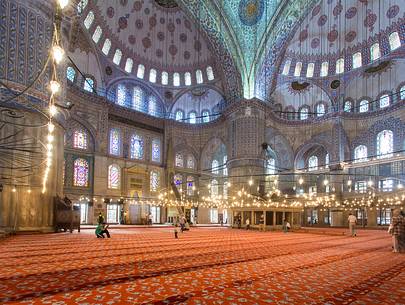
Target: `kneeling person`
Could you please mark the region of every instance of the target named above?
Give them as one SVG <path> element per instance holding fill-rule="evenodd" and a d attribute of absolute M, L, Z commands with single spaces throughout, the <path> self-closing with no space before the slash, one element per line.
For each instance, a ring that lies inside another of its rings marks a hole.
<path fill-rule="evenodd" d="M 110 237 L 110 235 L 108 229 L 109 225 L 101 224 L 100 222 L 96 228 L 95 235 L 96 233 L 97 238 L 105 238 L 104 235 L 105 233 L 109 239 Z"/>

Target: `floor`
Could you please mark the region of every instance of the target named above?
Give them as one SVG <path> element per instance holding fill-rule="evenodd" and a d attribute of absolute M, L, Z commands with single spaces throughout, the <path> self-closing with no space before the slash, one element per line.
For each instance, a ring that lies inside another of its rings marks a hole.
<path fill-rule="evenodd" d="M 180 233 L 178 240 L 174 239 L 173 228 L 123 228 L 111 230 L 112 239 L 96 239 L 93 232 L 88 230 L 72 234 L 68 233 L 14 236 L 0 242 L 0 304 L 225 304 L 405 304 L 405 254 L 391 253 L 391 237 L 384 231 L 360 230 L 357 237 L 352 238 L 335 229 L 313 230 L 309 233 L 258 232 L 224 228 L 193 228 L 190 232 Z"/>

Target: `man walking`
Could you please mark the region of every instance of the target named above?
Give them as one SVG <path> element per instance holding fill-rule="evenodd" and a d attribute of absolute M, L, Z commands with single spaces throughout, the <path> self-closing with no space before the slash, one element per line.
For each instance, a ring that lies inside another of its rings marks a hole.
<path fill-rule="evenodd" d="M 357 220 L 356 216 L 355 216 L 351 213 L 350 213 L 348 218 L 349 228 L 349 229 L 351 236 L 352 237 L 356 236 L 356 230 L 355 232 Z"/>

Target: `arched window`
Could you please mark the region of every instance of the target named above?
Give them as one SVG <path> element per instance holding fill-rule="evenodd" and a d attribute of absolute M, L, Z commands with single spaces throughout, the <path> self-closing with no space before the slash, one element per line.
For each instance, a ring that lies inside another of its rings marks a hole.
<path fill-rule="evenodd" d="M 173 76 L 173 85 L 176 86 L 180 86 L 180 77 L 179 73 L 174 73 Z"/>
<path fill-rule="evenodd" d="M 320 117 L 324 115 L 325 113 L 325 105 L 323 103 L 319 103 L 317 106 L 316 110 L 317 114 L 316 113 L 317 117 Z"/>
<path fill-rule="evenodd" d="M 81 15 L 88 3 L 88 0 L 82 0 L 78 3 L 77 7 L 77 11 L 79 15 Z"/>
<path fill-rule="evenodd" d="M 191 155 L 190 154 L 187 158 L 187 168 L 192 169 L 196 168 L 195 167 L 195 164 L 194 157 Z"/>
<path fill-rule="evenodd" d="M 299 77 L 301 74 L 302 66 L 302 62 L 297 62 L 295 67 L 294 74 L 295 77 Z"/>
<path fill-rule="evenodd" d="M 180 153 L 176 153 L 175 158 L 175 166 L 177 167 L 181 167 L 181 169 L 184 165 L 183 155 Z"/>
<path fill-rule="evenodd" d="M 152 161 L 155 162 L 160 162 L 161 160 L 161 152 L 160 145 L 161 147 L 160 140 L 158 139 L 153 139 L 152 142 L 152 148 L 151 146 L 152 154 Z"/>
<path fill-rule="evenodd" d="M 168 73 L 164 71 L 163 73 L 162 71 L 161 80 L 162 85 L 168 85 L 169 79 Z"/>
<path fill-rule="evenodd" d="M 125 85 L 121 84 L 120 83 L 117 87 L 117 104 L 123 106 L 125 106 L 126 98 L 126 89 Z"/>
<path fill-rule="evenodd" d="M 361 52 L 358 52 L 354 53 L 352 58 L 353 62 L 353 67 L 354 69 L 358 68 L 362 66 L 362 56 Z"/>
<path fill-rule="evenodd" d="M 290 70 L 291 62 L 291 60 L 289 60 L 285 61 L 285 62 L 282 73 L 284 75 L 288 75 Z"/>
<path fill-rule="evenodd" d="M 133 134 L 131 137 L 130 156 L 133 159 L 143 159 L 144 155 L 144 142 L 143 137 L 137 134 Z"/>
<path fill-rule="evenodd" d="M 154 95 L 150 95 L 148 98 L 148 113 L 151 115 L 157 116 L 157 104 L 156 97 Z"/>
<path fill-rule="evenodd" d="M 150 69 L 149 76 L 149 81 L 153 83 L 156 83 L 157 75 L 157 73 L 155 69 Z"/>
<path fill-rule="evenodd" d="M 208 110 L 203 110 L 202 113 L 202 119 L 203 123 L 208 123 L 210 121 L 209 112 Z M 405 90 L 404 88 L 404 92 L 405 94 Z"/>
<path fill-rule="evenodd" d="M 203 83 L 203 78 L 202 71 L 200 70 L 196 70 L 196 78 L 197 84 L 199 84 Z"/>
<path fill-rule="evenodd" d="M 381 96 L 379 100 L 379 107 L 382 108 L 388 107 L 390 103 L 390 99 L 389 95 L 385 94 Z"/>
<path fill-rule="evenodd" d="M 88 29 L 90 28 L 94 20 L 94 16 L 95 18 L 93 11 L 89 11 L 89 12 L 84 21 L 85 28 Z"/>
<path fill-rule="evenodd" d="M 141 64 L 138 65 L 137 76 L 138 78 L 143 79 L 144 77 L 145 70 L 145 66 Z"/>
<path fill-rule="evenodd" d="M 183 111 L 181 110 L 177 110 L 175 116 L 175 120 L 178 121 L 182 121 L 183 119 Z"/>
<path fill-rule="evenodd" d="M 330 159 L 329 153 L 328 152 L 325 156 L 325 167 L 329 168 L 327 167 L 329 167 Z"/>
<path fill-rule="evenodd" d="M 381 56 L 380 48 L 379 43 L 375 43 L 371 46 L 370 51 L 371 61 L 373 61 L 379 59 Z"/>
<path fill-rule="evenodd" d="M 112 128 L 110 131 L 110 154 L 113 155 L 119 156 L 121 152 L 121 135 L 120 130 L 116 128 Z"/>
<path fill-rule="evenodd" d="M 111 189 L 119 189 L 120 187 L 121 170 L 119 166 L 115 164 L 113 164 L 108 167 L 108 188 Z"/>
<path fill-rule="evenodd" d="M 211 66 L 209 66 L 206 68 L 207 78 L 210 81 L 214 80 L 214 74 L 213 70 Z"/>
<path fill-rule="evenodd" d="M 109 52 L 111 47 L 111 43 L 110 39 L 107 38 L 104 42 L 102 49 L 102 52 L 106 55 L 108 55 Z"/>
<path fill-rule="evenodd" d="M 364 162 L 368 160 L 368 156 L 367 147 L 364 145 L 360 145 L 356 147 L 354 151 L 354 161 L 355 163 L 360 162 Z"/>
<path fill-rule="evenodd" d="M 86 77 L 84 83 L 84 87 L 83 87 L 85 91 L 92 92 L 93 92 L 94 86 L 94 80 L 92 78 L 88 77 Z"/>
<path fill-rule="evenodd" d="M 276 172 L 275 164 L 275 160 L 274 158 L 270 158 L 266 160 L 266 174 L 270 175 L 274 175 Z"/>
<path fill-rule="evenodd" d="M 75 80 L 76 72 L 74 68 L 70 66 L 68 66 L 66 70 L 66 75 L 67 79 L 71 82 L 74 82 Z"/>
<path fill-rule="evenodd" d="M 174 174 L 173 180 L 174 178 L 174 183 L 176 186 L 179 192 L 182 192 L 182 175 L 180 174 L 176 174 L 175 176 Z"/>
<path fill-rule="evenodd" d="M 360 106 L 359 108 L 359 112 L 361 113 L 368 112 L 369 108 L 369 102 L 366 100 L 362 100 L 359 105 Z"/>
<path fill-rule="evenodd" d="M 400 92 L 400 98 L 401 100 L 405 100 L 405 85 L 401 87 Z"/>
<path fill-rule="evenodd" d="M 157 192 L 159 188 L 160 177 L 159 172 L 155 171 L 151 171 L 150 174 L 150 191 L 153 192 Z"/>
<path fill-rule="evenodd" d="M 184 78 L 185 76 L 185 84 L 186 86 L 190 86 L 191 84 L 191 74 L 190 72 L 186 72 Z"/>
<path fill-rule="evenodd" d="M 380 158 L 392 157 L 393 153 L 393 132 L 390 130 L 382 130 L 377 136 L 377 157 Z"/>
<path fill-rule="evenodd" d="M 214 179 L 214 180 L 211 181 L 211 196 L 213 197 L 217 197 L 219 192 L 218 187 L 218 181 Z"/>
<path fill-rule="evenodd" d="M 308 170 L 311 171 L 318 170 L 318 157 L 316 156 L 311 156 L 308 160 Z"/>
<path fill-rule="evenodd" d="M 196 112 L 193 111 L 189 113 L 189 123 L 192 124 L 196 124 Z"/>
<path fill-rule="evenodd" d="M 100 39 L 102 34 L 102 30 L 100 26 L 98 25 L 95 30 L 92 37 L 93 41 L 97 44 Z"/>
<path fill-rule="evenodd" d="M 212 166 L 211 170 L 213 174 L 219 174 L 219 164 L 218 160 L 214 159 L 212 162 Z"/>
<path fill-rule="evenodd" d="M 82 158 L 79 158 L 74 161 L 74 170 L 73 181 L 73 185 L 77 187 L 86 187 L 88 186 L 89 174 L 89 164 L 86 160 Z"/>
<path fill-rule="evenodd" d="M 314 69 L 315 65 L 314 63 L 309 63 L 307 67 L 306 77 L 310 78 L 313 77 L 314 73 Z"/>
<path fill-rule="evenodd" d="M 139 87 L 137 86 L 133 88 L 132 105 L 133 108 L 138 111 L 143 111 L 143 90 Z"/>
<path fill-rule="evenodd" d="M 352 104 L 351 101 L 345 101 L 344 106 L 344 112 L 351 112 L 352 108 Z"/>
<path fill-rule="evenodd" d="M 227 156 L 226 154 L 223 158 L 223 175 L 226 176 L 228 175 L 227 160 Z"/>
<path fill-rule="evenodd" d="M 300 110 L 300 120 L 304 120 L 308 119 L 308 107 L 302 107 Z"/>
<path fill-rule="evenodd" d="M 336 62 L 336 74 L 340 74 L 344 72 L 344 58 L 339 58 Z"/>
<path fill-rule="evenodd" d="M 187 180 L 187 195 L 189 196 L 193 196 L 194 194 L 194 178 L 192 176 L 188 176 L 186 180 Z"/>
<path fill-rule="evenodd" d="M 401 45 L 400 38 L 398 32 L 392 32 L 389 36 L 389 43 L 391 51 L 392 51 L 400 47 Z"/>
<path fill-rule="evenodd" d="M 321 64 L 321 68 L 320 75 L 322 77 L 324 77 L 328 75 L 329 64 L 328 62 L 324 62 Z"/>
<path fill-rule="evenodd" d="M 119 65 L 121 61 L 122 55 L 122 51 L 120 49 L 116 49 L 113 59 L 113 62 L 117 65 Z"/>
<path fill-rule="evenodd" d="M 82 130 L 75 130 L 74 133 L 74 140 L 73 147 L 79 149 L 87 149 L 87 133 Z"/>
<path fill-rule="evenodd" d="M 127 58 L 125 66 L 125 70 L 127 73 L 131 73 L 132 72 L 133 64 L 133 60 L 131 58 Z"/>

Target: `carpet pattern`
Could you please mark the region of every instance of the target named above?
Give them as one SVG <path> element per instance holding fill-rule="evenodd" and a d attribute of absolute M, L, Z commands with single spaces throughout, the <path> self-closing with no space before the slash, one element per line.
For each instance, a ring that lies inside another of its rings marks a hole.
<path fill-rule="evenodd" d="M 255 232 L 233 229 L 211 228 L 198 228 L 179 234 L 180 238 L 175 241 L 172 229 L 123 228 L 111 230 L 112 239 L 96 239 L 92 231 L 71 234 L 67 233 L 39 235 L 15 236 L 0 242 L 0 304 L 210 304 L 374 304 L 405 304 L 405 255 L 392 253 L 390 236 L 384 231 L 361 230 L 356 238 L 338 235 L 331 229 L 329 234 L 323 229 L 322 234 L 267 232 Z"/>

